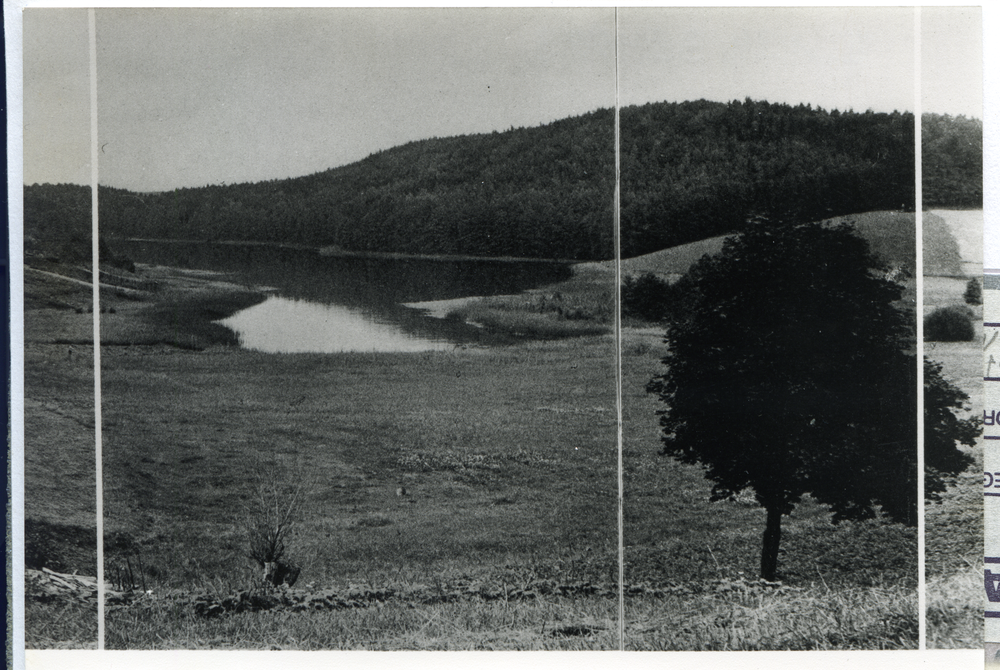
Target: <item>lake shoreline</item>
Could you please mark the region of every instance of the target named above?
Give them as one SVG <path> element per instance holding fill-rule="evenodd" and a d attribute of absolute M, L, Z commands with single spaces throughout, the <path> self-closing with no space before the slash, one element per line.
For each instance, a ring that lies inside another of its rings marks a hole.
<path fill-rule="evenodd" d="M 162 238 L 146 238 L 130 237 L 116 241 L 151 243 L 178 244 L 201 244 L 273 248 L 303 251 L 313 251 L 323 257 L 340 258 L 351 258 L 367 260 L 407 260 L 449 262 L 465 261 L 470 262 L 530 263 L 578 265 L 579 264 L 605 262 L 592 260 L 506 256 L 488 256 L 408 253 L 397 252 L 359 251 L 344 249 L 335 245 L 322 246 L 243 240 L 205 240 Z M 113 243 L 116 239 L 108 239 Z"/>

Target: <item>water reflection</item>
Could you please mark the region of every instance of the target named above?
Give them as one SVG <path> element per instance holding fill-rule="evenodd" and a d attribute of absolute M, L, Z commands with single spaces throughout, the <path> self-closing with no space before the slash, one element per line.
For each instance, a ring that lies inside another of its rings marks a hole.
<path fill-rule="evenodd" d="M 265 301 L 218 322 L 236 332 L 242 347 L 268 353 L 408 352 L 451 349 L 454 345 L 442 340 L 424 338 L 407 333 L 397 326 L 380 322 L 360 311 L 338 306 L 271 296 Z"/>

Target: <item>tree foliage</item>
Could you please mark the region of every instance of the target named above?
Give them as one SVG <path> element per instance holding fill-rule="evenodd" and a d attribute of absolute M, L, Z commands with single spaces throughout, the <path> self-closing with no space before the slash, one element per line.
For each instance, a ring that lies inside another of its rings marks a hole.
<path fill-rule="evenodd" d="M 928 341 L 951 342 L 968 342 L 974 340 L 976 335 L 976 330 L 972 322 L 974 316 L 972 311 L 968 306 L 964 305 L 951 305 L 938 308 L 924 318 L 924 339 Z"/>
<path fill-rule="evenodd" d="M 982 305 L 982 285 L 979 279 L 972 277 L 967 283 L 963 298 L 966 303 L 970 305 Z"/>
<path fill-rule="evenodd" d="M 613 257 L 614 130 L 612 110 L 600 110 L 538 127 L 512 129 L 506 132 L 427 139 L 378 152 L 361 161 L 308 176 L 251 184 L 215 185 L 142 195 L 119 189 L 101 191 L 101 221 L 115 236 L 221 240 L 245 240 L 331 246 L 357 251 L 585 259 Z"/>
<path fill-rule="evenodd" d="M 24 225 L 24 251 L 27 256 L 41 256 L 69 263 L 83 263 L 91 261 L 92 220 L 91 191 L 89 187 L 74 185 L 54 185 L 44 184 L 26 188 L 23 201 Z"/>
<path fill-rule="evenodd" d="M 686 463 L 701 464 L 713 485 L 711 499 L 727 499 L 750 487 L 768 512 L 761 566 L 763 578 L 775 579 L 781 521 L 807 493 L 830 506 L 835 520 L 873 518 L 880 510 L 898 522 L 916 524 L 916 368 L 912 316 L 896 307 L 903 287 L 888 278 L 887 269 L 848 225 L 756 223 L 727 242 L 719 255 L 703 257 L 676 285 L 683 304 L 666 331 L 670 352 L 663 361 L 668 370 L 647 385 L 667 405 L 662 414 L 664 452 Z"/>
<path fill-rule="evenodd" d="M 981 431 L 980 422 L 977 418 L 961 418 L 959 414 L 971 410 L 968 395 L 942 376 L 942 364 L 924 358 L 924 423 L 925 495 L 929 500 L 940 501 L 940 495 L 954 476 L 966 469 L 974 460 L 970 454 L 956 448 L 958 444 L 973 447 Z"/>
<path fill-rule="evenodd" d="M 706 101 L 649 104 L 621 110 L 622 193 L 621 198 L 622 246 L 626 257 L 740 230 L 747 220 L 760 213 L 806 221 L 874 210 L 914 210 L 914 115 L 903 113 L 882 114 L 829 111 L 805 105 L 791 106 L 747 99 L 726 104 Z"/>
<path fill-rule="evenodd" d="M 666 320 L 675 301 L 673 294 L 673 287 L 665 280 L 652 273 L 647 272 L 637 277 L 627 276 L 622 283 L 620 296 L 622 316 L 633 317 L 650 322 L 661 322 Z"/>
<path fill-rule="evenodd" d="M 210 185 L 149 194 L 102 186 L 99 195 L 103 236 L 208 240 L 238 240 L 341 247 L 348 250 L 609 260 L 613 254 L 614 114 L 605 109 L 531 128 L 422 140 L 377 152 L 358 162 L 306 176 L 250 184 Z M 841 111 L 748 100 L 723 103 L 704 100 L 625 107 L 621 113 L 621 236 L 623 256 L 629 257 L 742 229 L 748 219 L 761 213 L 810 220 L 875 210 L 914 210 L 914 119 L 912 114 Z M 982 122 L 969 119 L 924 115 L 924 204 L 940 207 L 982 206 Z M 25 187 L 25 230 L 69 223 L 69 218 L 55 218 L 47 203 L 90 201 L 83 187 L 38 185 Z M 88 221 L 89 205 L 77 210 Z"/>
<path fill-rule="evenodd" d="M 983 125 L 981 120 L 962 116 L 954 117 L 949 115 L 923 114 L 922 119 L 922 156 L 923 207 L 983 208 Z"/>

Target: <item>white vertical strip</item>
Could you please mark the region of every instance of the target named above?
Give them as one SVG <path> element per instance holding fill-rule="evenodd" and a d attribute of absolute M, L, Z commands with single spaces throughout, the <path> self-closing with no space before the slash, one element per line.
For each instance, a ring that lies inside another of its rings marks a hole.
<path fill-rule="evenodd" d="M 99 236 L 98 215 L 98 164 L 97 97 L 96 32 L 96 11 L 91 7 L 88 11 L 89 35 L 91 126 L 91 184 L 92 206 L 92 271 L 93 327 L 95 421 L 96 495 L 97 570 L 98 622 L 98 649 L 104 650 L 104 602 L 103 507 L 102 438 L 100 328 Z"/>
<path fill-rule="evenodd" d="M 623 457 L 622 361 L 621 328 L 621 246 L 620 223 L 620 117 L 618 63 L 618 10 L 616 6 L 615 11 L 615 168 L 614 211 L 615 293 L 615 328 L 617 439 L 618 510 L 619 605 L 619 649 L 624 651 L 625 612 L 624 607 L 624 526 L 623 517 L 624 495 Z"/>
<path fill-rule="evenodd" d="M 926 649 L 926 526 L 924 496 L 924 395 L 923 360 L 924 354 L 922 312 L 924 296 L 922 230 L 922 127 L 921 7 L 916 5 L 914 12 L 914 105 L 915 140 L 914 154 L 915 168 L 916 304 L 915 310 L 917 353 L 917 434 L 918 443 L 917 464 L 917 492 L 918 518 L 917 539 L 918 561 L 918 637 L 920 650 Z"/>
<path fill-rule="evenodd" d="M 23 115 L 22 8 L 10 2 L 3 2 L 5 48 L 7 123 L 7 197 L 9 236 L 8 242 L 9 314 L 9 419 L 8 482 L 9 506 L 7 516 L 9 528 L 10 601 L 7 608 L 11 615 L 7 647 L 13 667 L 24 667 L 24 486 L 24 355 L 23 302 Z"/>

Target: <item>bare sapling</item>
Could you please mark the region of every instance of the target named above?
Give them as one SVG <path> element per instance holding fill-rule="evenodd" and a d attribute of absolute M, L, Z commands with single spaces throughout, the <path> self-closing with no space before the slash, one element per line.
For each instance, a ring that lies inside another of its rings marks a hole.
<path fill-rule="evenodd" d="M 248 480 L 249 489 L 247 497 L 243 504 L 239 521 L 248 557 L 259 567 L 262 581 L 272 586 L 294 585 L 301 568 L 286 557 L 286 543 L 298 520 L 302 490 L 301 477 L 294 483 L 281 476 L 281 468 L 275 463 L 267 463 L 257 459 L 251 465 Z"/>

